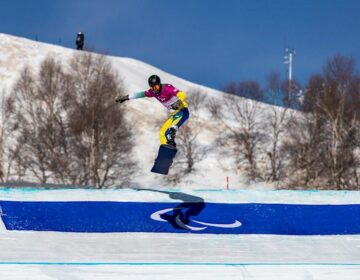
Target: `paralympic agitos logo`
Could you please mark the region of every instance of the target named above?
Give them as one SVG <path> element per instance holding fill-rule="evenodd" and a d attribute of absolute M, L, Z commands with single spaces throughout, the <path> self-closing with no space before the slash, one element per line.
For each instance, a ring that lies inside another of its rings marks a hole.
<path fill-rule="evenodd" d="M 236 220 L 235 219 L 233 223 L 225 224 L 212 223 L 191 219 L 191 213 L 189 214 L 187 213 L 188 207 L 176 207 L 174 208 L 169 208 L 157 211 L 151 214 L 150 217 L 153 220 L 161 222 L 166 222 L 171 224 L 177 228 L 182 229 L 194 231 L 201 231 L 207 229 L 208 227 L 225 228 L 230 228 L 228 229 L 240 227 L 242 225 L 240 221 Z M 196 224 L 200 226 L 194 226 L 193 224 Z"/>

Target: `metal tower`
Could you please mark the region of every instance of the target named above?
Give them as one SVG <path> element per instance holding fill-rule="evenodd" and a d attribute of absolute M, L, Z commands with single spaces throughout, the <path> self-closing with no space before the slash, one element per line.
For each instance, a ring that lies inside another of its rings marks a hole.
<path fill-rule="evenodd" d="M 285 49 L 284 64 L 288 64 L 288 90 L 289 100 L 291 100 L 291 96 L 292 80 L 292 75 L 293 57 L 295 56 L 296 52 L 294 48 L 290 49 L 288 48 Z"/>

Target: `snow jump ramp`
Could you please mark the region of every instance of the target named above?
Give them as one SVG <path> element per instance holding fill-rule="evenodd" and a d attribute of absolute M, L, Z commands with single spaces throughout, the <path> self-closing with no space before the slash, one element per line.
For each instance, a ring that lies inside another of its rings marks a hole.
<path fill-rule="evenodd" d="M 183 279 L 184 275 L 191 279 L 195 274 L 198 279 L 277 279 L 346 279 L 353 279 L 360 270 L 360 194 L 355 192 L 237 191 L 195 190 L 190 191 L 149 189 L 91 190 L 42 190 L 29 188 L 15 189 L 4 188 L 0 190 L 0 279 L 66 279 L 116 279 L 121 272 L 124 279 L 159 279 Z M 47 274 L 55 275 L 54 278 L 46 278 Z M 18 278 L 10 278 L 17 273 Z"/>

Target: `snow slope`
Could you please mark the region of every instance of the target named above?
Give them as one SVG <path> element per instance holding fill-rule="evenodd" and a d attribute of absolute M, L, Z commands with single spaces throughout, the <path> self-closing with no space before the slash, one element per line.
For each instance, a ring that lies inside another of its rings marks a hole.
<path fill-rule="evenodd" d="M 140 100 L 133 100 L 122 105 L 127 112 L 127 116 L 133 127 L 136 138 L 135 158 L 139 165 L 137 174 L 131 179 L 134 184 L 142 186 L 169 186 L 162 175 L 158 175 L 148 172 L 151 168 L 158 149 L 158 132 L 160 125 L 167 119 L 167 114 L 161 104 L 152 99 L 142 99 Z M 78 51 L 58 46 L 34 41 L 0 33 L 0 78 L 2 82 L 0 86 L 0 91 L 9 94 L 14 83 L 24 66 L 29 65 L 36 69 L 46 56 L 53 56 L 59 61 L 66 62 Z M 171 83 L 178 88 L 190 92 L 195 89 L 201 90 L 206 97 L 215 98 L 219 103 L 224 96 L 222 92 L 186 81 L 143 62 L 130 58 L 109 56 L 108 58 L 123 80 L 127 89 L 128 93 L 140 91 L 146 89 L 148 76 L 155 73 L 161 77 L 163 82 Z M 233 160 L 226 155 L 222 155 L 218 148 L 207 153 L 205 159 L 197 165 L 197 173 L 188 177 L 179 186 L 202 188 L 224 188 L 226 184 L 226 176 L 230 176 L 230 185 L 234 188 L 248 188 L 248 183 L 242 175 L 232 171 Z M 189 123 L 196 121 L 202 130 L 197 138 L 203 147 L 213 147 L 216 136 L 222 133 L 224 127 L 213 125 L 207 111 L 203 108 L 199 111 L 196 119 L 190 117 Z M 266 118 L 265 112 L 269 111 L 270 105 L 260 104 L 263 106 L 260 118 Z M 269 187 L 265 184 L 256 184 L 255 188 Z M 254 101 L 244 99 L 243 102 L 251 103 Z M 190 112 L 193 113 L 190 103 Z"/>

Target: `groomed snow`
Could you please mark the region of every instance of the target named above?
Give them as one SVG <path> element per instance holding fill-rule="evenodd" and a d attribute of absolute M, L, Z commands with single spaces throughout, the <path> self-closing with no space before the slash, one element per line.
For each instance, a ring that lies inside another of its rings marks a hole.
<path fill-rule="evenodd" d="M 188 196 L 189 199 L 199 197 L 206 202 L 239 203 L 276 203 L 299 204 L 360 204 L 360 192 L 352 191 L 299 191 L 277 190 L 240 190 L 210 189 L 161 188 L 150 188 L 130 189 L 125 188 L 121 189 L 88 190 L 80 189 L 54 189 L 48 190 L 44 189 L 26 188 L 17 189 L 7 188 L 0 188 L 0 199 L 5 200 L 40 201 L 109 201 L 132 202 L 169 202 L 180 201 Z M 179 198 L 176 198 L 176 193 L 180 193 Z"/>
<path fill-rule="evenodd" d="M 42 232 L 1 232 L 0 237 L 0 279 L 64 279 L 68 280 L 89 279 L 176 279 L 274 279 L 278 280 L 299 279 L 305 280 L 316 279 L 324 280 L 355 279 L 360 271 L 360 236 L 305 236 L 227 235 L 161 234 L 156 233 L 86 234 Z"/>
<path fill-rule="evenodd" d="M 360 235 L 317 236 L 255 235 L 240 235 L 153 233 L 77 233 L 18 231 L 6 231 L 3 227 L 0 231 L 0 280 L 14 279 L 18 280 L 59 279 L 73 280 L 86 279 L 175 279 L 197 279 L 201 280 L 218 279 L 287 280 L 291 279 L 308 280 L 312 279 L 325 280 L 356 280 L 360 272 Z M 235 202 L 280 202 L 334 204 L 359 203 L 359 192 L 325 192 L 247 191 L 193 190 L 180 193 L 203 198 L 207 201 Z M 29 188 L 24 190 L 16 189 L 1 189 L 0 197 L 3 200 L 54 201 L 93 200 L 134 201 L 175 201 L 174 197 L 170 199 L 168 190 L 132 190 L 128 189 L 95 191 L 85 190 L 37 190 Z"/>

